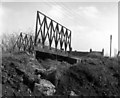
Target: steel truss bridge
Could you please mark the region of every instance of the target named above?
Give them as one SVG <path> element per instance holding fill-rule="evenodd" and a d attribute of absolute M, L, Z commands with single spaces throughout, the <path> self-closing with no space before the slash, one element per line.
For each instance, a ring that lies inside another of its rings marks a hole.
<path fill-rule="evenodd" d="M 15 46 L 14 44 L 14 49 L 18 51 L 26 51 L 30 53 L 35 53 L 36 58 L 37 58 L 46 59 L 44 58 L 56 59 L 60 61 L 67 61 L 69 63 L 75 63 L 76 61 L 76 59 L 71 56 L 70 53 L 72 51 L 71 42 L 71 30 L 70 30 L 64 26 L 47 16 L 39 11 L 37 11 L 36 24 L 35 32 L 35 36 L 34 36 L 27 34 L 21 32 L 17 40 Z M 45 44 L 47 43 L 48 45 Z"/>

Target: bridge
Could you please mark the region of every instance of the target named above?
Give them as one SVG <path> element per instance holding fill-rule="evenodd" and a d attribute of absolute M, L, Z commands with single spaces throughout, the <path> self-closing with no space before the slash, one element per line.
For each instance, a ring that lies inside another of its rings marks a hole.
<path fill-rule="evenodd" d="M 77 61 L 76 57 L 72 56 L 71 53 L 72 49 L 71 44 L 71 30 L 70 30 L 64 26 L 47 16 L 39 11 L 37 11 L 36 23 L 35 32 L 35 36 L 29 35 L 21 32 L 14 46 L 15 51 L 26 51 L 30 53 L 35 54 L 35 57 L 38 59 L 57 59 L 59 61 L 65 61 L 72 64 L 76 63 Z M 48 45 L 45 44 L 48 43 Z"/>

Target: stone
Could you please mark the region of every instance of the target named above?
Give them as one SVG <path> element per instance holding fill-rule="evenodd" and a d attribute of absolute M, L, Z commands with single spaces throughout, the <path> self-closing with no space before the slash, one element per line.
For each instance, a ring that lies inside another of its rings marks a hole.
<path fill-rule="evenodd" d="M 70 96 L 77 96 L 74 91 L 71 91 L 70 94 Z"/>
<path fill-rule="evenodd" d="M 41 79 L 39 83 L 35 83 L 35 89 L 33 90 L 38 91 L 42 94 L 48 96 L 52 95 L 56 92 L 55 87 L 51 82 L 44 79 Z"/>

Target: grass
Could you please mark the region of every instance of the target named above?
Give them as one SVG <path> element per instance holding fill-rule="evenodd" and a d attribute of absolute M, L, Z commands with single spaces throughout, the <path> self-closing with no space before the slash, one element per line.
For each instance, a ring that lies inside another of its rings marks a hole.
<path fill-rule="evenodd" d="M 34 72 L 36 68 L 41 69 L 52 70 L 52 69 L 56 70 L 56 77 L 58 77 L 54 79 L 58 79 L 58 85 L 57 83 L 56 87 L 57 93 L 56 91 L 55 95 L 63 95 L 70 94 L 71 91 L 75 92 L 77 95 L 84 96 L 120 96 L 120 58 L 107 58 L 100 56 L 98 56 L 90 55 L 82 58 L 82 62 L 80 64 L 80 62 L 76 64 L 72 65 L 65 62 L 61 62 L 54 60 L 49 60 L 51 59 L 45 60 L 37 60 L 31 55 L 29 55 L 24 52 L 19 52 L 21 53 L 3 53 L 2 58 L 2 77 L 3 95 L 5 95 L 7 94 L 3 91 L 7 91 L 8 93 L 8 95 L 16 95 L 14 96 L 22 95 L 20 96 L 26 95 L 31 96 L 29 95 L 35 96 L 34 92 L 33 91 L 30 95 L 28 91 L 29 88 L 30 90 L 30 86 L 28 86 L 29 82 L 35 79 L 36 75 L 35 76 Z M 28 78 L 28 82 L 24 84 L 20 79 L 21 79 L 22 75 L 18 74 L 21 72 L 25 73 Z M 18 69 L 19 71 L 15 70 Z M 17 91 L 21 90 L 20 91 L 20 92 Z"/>

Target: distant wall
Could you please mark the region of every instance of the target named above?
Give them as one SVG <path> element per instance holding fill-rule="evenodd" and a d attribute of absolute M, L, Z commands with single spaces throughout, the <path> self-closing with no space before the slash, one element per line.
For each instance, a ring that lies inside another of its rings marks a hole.
<path fill-rule="evenodd" d="M 91 48 L 89 52 L 85 52 L 75 51 L 71 51 L 71 55 L 79 57 L 86 56 L 89 54 L 92 54 L 104 56 L 104 49 L 101 50 L 103 51 L 92 51 L 92 50 Z"/>
<path fill-rule="evenodd" d="M 90 53 L 89 52 L 85 52 L 75 51 L 71 51 L 71 55 L 79 57 L 80 56 L 86 56 Z"/>

